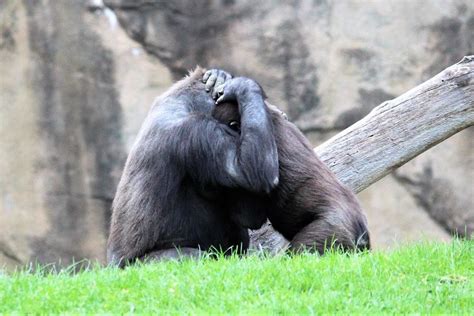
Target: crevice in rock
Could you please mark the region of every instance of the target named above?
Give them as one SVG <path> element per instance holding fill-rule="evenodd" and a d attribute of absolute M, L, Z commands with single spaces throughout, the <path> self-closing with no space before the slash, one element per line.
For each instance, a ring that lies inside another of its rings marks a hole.
<path fill-rule="evenodd" d="M 393 172 L 394 179 L 404 186 L 413 197 L 418 204 L 438 223 L 449 233 L 455 235 L 463 237 L 470 237 L 474 232 L 474 214 L 469 215 L 469 209 L 462 209 L 465 207 L 458 205 L 458 201 L 452 197 L 451 188 L 450 184 L 446 181 L 433 177 L 433 170 L 431 166 L 425 165 L 421 172 L 412 176 L 403 174 L 397 170 Z"/>

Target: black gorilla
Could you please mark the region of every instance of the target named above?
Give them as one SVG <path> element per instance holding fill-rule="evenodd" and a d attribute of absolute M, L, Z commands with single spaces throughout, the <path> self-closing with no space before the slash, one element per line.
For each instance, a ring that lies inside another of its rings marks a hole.
<path fill-rule="evenodd" d="M 113 203 L 113 212 L 107 252 L 108 262 L 122 266 L 138 258 L 173 256 L 178 253 L 191 254 L 214 247 L 225 251 L 230 248 L 245 250 L 248 246 L 248 228 L 259 228 L 266 219 L 267 194 L 278 184 L 278 156 L 270 113 L 264 102 L 262 90 L 258 84 L 247 78 L 230 79 L 225 72 L 214 70 L 205 77 L 208 89 L 227 80 L 223 97 L 234 100 L 239 104 L 240 116 L 240 130 L 219 122 L 211 115 L 216 106 L 214 101 L 206 91 L 203 80 L 204 70 L 198 69 L 183 80 L 177 83 L 156 101 L 141 128 L 136 141 L 128 157 Z"/>
<path fill-rule="evenodd" d="M 370 247 L 366 219 L 354 194 L 340 182 L 317 157 L 303 134 L 274 107 L 265 101 L 264 92 L 255 81 L 245 78 L 234 78 L 220 70 L 205 71 L 198 68 L 189 76 L 177 83 L 156 102 L 144 123 L 128 159 L 114 200 L 112 221 L 107 253 L 109 262 L 122 265 L 136 259 L 175 257 L 178 253 L 191 255 L 213 247 L 224 250 L 237 248 L 242 251 L 248 247 L 248 228 L 259 228 L 268 217 L 275 228 L 288 239 L 292 250 L 309 249 L 323 253 L 326 247 L 334 244 L 345 249 L 365 249 Z"/>

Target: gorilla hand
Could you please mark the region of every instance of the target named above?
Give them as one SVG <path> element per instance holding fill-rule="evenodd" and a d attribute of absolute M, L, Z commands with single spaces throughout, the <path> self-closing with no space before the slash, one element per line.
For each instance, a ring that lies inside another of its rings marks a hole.
<path fill-rule="evenodd" d="M 219 87 L 229 80 L 232 79 L 232 75 L 227 72 L 223 70 L 217 69 L 211 69 L 207 71 L 204 73 L 202 81 L 205 83 L 205 88 L 207 92 L 211 91 L 211 95 L 214 100 L 217 98 L 217 88 Z"/>
<path fill-rule="evenodd" d="M 216 104 L 235 101 L 239 104 L 239 107 L 246 104 L 248 99 L 253 99 L 257 98 L 263 101 L 264 97 L 263 91 L 258 83 L 251 79 L 243 77 L 238 77 L 227 81 L 222 85 L 216 88 L 217 92 L 218 99 L 216 100 Z"/>

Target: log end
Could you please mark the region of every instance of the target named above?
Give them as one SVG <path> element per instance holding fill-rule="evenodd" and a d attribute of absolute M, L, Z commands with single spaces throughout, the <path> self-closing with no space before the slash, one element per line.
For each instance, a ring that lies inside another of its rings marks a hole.
<path fill-rule="evenodd" d="M 474 55 L 470 55 L 468 56 L 464 56 L 462 60 L 459 62 L 458 63 L 458 64 L 462 64 L 469 63 L 474 61 Z"/>

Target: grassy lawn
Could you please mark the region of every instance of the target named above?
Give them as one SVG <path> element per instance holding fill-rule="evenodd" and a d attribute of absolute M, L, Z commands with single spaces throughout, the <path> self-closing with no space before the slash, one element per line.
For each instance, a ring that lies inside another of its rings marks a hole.
<path fill-rule="evenodd" d="M 12 274 L 0 273 L 0 313 L 58 313 L 62 312 L 81 313 L 104 312 L 117 313 L 206 314 L 259 314 L 382 313 L 439 313 L 474 314 L 474 241 L 456 241 L 449 244 L 419 244 L 388 252 L 379 251 L 368 254 L 347 255 L 335 253 L 322 257 L 307 254 L 292 257 L 286 256 L 267 258 L 252 256 L 243 259 L 233 258 L 213 260 L 170 262 L 136 266 L 122 270 L 98 267 L 74 275 L 64 272 L 55 274 L 22 272 Z"/>

